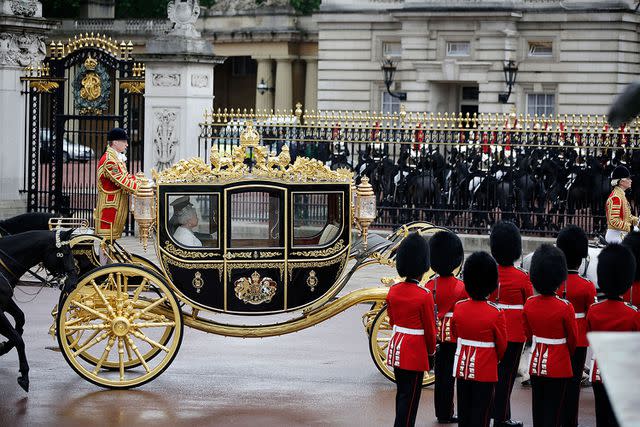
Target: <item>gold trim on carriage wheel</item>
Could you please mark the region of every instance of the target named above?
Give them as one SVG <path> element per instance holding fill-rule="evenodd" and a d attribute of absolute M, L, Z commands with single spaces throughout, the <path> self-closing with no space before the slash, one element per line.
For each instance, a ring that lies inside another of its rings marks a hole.
<path fill-rule="evenodd" d="M 100 268 L 85 277 L 64 300 L 58 314 L 57 331 L 58 342 L 65 359 L 80 376 L 93 383 L 107 388 L 127 388 L 139 386 L 155 378 L 169 366 L 180 347 L 183 329 L 182 316 L 177 300 L 170 289 L 160 277 L 142 268 L 123 264 L 113 264 Z M 136 281 L 136 285 L 129 284 Z"/>

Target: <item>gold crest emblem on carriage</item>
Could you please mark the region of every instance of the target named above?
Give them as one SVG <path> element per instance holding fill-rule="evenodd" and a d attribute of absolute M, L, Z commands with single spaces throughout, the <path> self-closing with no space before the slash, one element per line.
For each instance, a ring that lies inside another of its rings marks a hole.
<path fill-rule="evenodd" d="M 254 271 L 249 279 L 245 277 L 239 279 L 234 282 L 234 287 L 235 295 L 242 301 L 253 305 L 257 305 L 270 302 L 275 294 L 277 289 L 277 285 L 275 281 L 268 277 L 261 278 L 260 274 L 256 271 Z"/>

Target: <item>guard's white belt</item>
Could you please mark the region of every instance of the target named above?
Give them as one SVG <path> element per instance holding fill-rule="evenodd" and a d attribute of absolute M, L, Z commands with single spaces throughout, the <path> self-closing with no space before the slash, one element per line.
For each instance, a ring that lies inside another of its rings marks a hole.
<path fill-rule="evenodd" d="M 424 335 L 424 330 L 422 329 L 415 329 L 402 327 L 398 326 L 394 326 L 393 329 L 394 334 L 395 332 L 402 333 L 410 335 Z"/>
<path fill-rule="evenodd" d="M 506 310 L 522 310 L 524 307 L 524 305 L 520 304 L 511 305 L 509 304 L 503 304 L 499 303 L 497 304 L 496 304 L 498 308 Z"/>
<path fill-rule="evenodd" d="M 534 335 L 532 338 L 532 342 L 539 343 L 549 345 L 559 345 L 564 344 L 567 342 L 566 338 L 555 339 L 540 337 Z"/>
<path fill-rule="evenodd" d="M 494 342 L 482 341 L 471 340 L 458 338 L 458 345 L 462 345 L 474 347 L 488 348 L 492 348 L 496 346 Z"/>
<path fill-rule="evenodd" d="M 575 318 L 577 319 L 586 318 L 586 313 L 582 312 L 580 313 L 575 313 Z"/>
<path fill-rule="evenodd" d="M 453 312 L 448 312 L 446 313 L 445 313 L 443 317 L 448 318 L 454 317 L 453 316 Z"/>

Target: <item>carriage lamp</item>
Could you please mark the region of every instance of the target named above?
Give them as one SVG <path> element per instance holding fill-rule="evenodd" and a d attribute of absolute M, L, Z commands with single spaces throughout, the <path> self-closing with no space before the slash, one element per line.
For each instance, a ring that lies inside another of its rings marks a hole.
<path fill-rule="evenodd" d="M 361 179 L 361 183 L 357 187 L 355 210 L 355 216 L 360 228 L 363 239 L 363 247 L 366 251 L 367 245 L 368 226 L 375 220 L 377 215 L 376 206 L 376 197 L 372 187 L 369 182 L 368 176 Z"/>
<path fill-rule="evenodd" d="M 508 93 L 499 93 L 499 102 L 505 104 L 507 103 L 510 96 L 517 77 L 518 67 L 514 60 L 509 60 L 504 64 L 503 69 L 506 84 L 508 89 Z"/>
<path fill-rule="evenodd" d="M 141 242 L 145 251 L 147 250 L 148 242 L 155 218 L 155 200 L 153 184 L 151 182 L 142 172 L 137 172 L 136 177 L 138 184 L 138 191 L 133 197 L 133 209 L 135 221 L 138 223 Z"/>

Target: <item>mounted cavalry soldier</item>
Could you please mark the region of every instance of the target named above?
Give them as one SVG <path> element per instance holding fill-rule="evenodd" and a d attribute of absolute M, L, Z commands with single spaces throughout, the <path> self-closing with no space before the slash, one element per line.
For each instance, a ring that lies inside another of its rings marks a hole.
<path fill-rule="evenodd" d="M 612 173 L 611 182 L 613 189 L 608 198 L 606 204 L 606 214 L 608 227 L 605 238 L 608 243 L 620 243 L 623 239 L 625 235 L 638 225 L 638 217 L 632 216 L 630 205 L 626 198 L 625 191 L 631 188 L 632 182 L 629 170 L 623 166 L 617 166 Z"/>
<path fill-rule="evenodd" d="M 128 146 L 128 137 L 124 129 L 115 128 L 108 132 L 108 147 L 98 163 L 97 183 L 98 193 L 98 199 L 94 214 L 96 234 L 110 240 L 114 240 L 120 238 L 124 228 L 128 213 L 128 193 L 136 194 L 137 184 L 135 176 L 127 172 L 125 152 Z"/>

